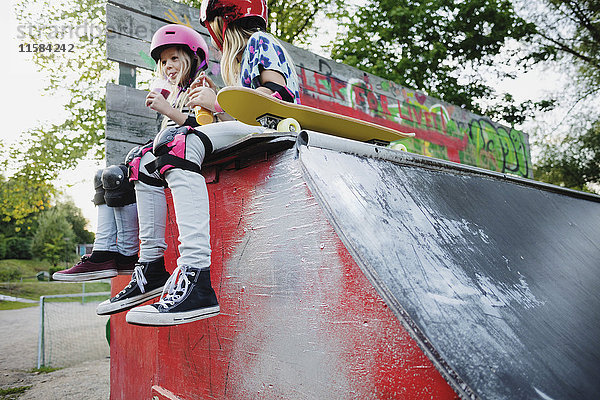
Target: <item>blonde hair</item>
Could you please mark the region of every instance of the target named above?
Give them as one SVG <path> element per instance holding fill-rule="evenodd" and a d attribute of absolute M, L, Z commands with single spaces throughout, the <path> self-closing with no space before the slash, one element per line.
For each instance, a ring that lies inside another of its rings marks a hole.
<path fill-rule="evenodd" d="M 193 61 L 192 57 L 196 58 L 196 67 L 200 61 L 196 55 L 192 55 L 180 46 L 176 46 L 176 48 L 181 65 L 181 67 L 175 79 L 176 90 L 172 91 L 167 99 L 168 102 L 175 108 L 181 111 L 188 102 L 190 85 L 200 72 L 200 70 L 192 71 Z M 166 72 L 162 64 L 159 59 L 156 70 L 156 76 L 161 77 L 166 79 Z M 161 129 L 165 129 L 169 119 L 165 116 L 162 122 Z"/>
<path fill-rule="evenodd" d="M 239 58 L 243 53 L 250 37 L 256 30 L 245 29 L 235 24 L 230 24 L 223 38 L 223 17 L 217 16 L 214 20 L 210 22 L 211 28 L 216 35 L 222 40 L 223 49 L 221 63 L 221 75 L 226 85 L 233 86 L 241 86 L 241 62 Z"/>

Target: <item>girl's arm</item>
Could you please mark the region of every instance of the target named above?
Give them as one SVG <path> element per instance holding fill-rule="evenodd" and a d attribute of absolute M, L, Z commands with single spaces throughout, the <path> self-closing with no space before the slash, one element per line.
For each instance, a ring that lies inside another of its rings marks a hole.
<path fill-rule="evenodd" d="M 286 86 L 286 81 L 284 76 L 280 73 L 276 71 L 272 70 L 268 70 L 264 69 L 260 74 L 260 81 L 263 85 L 268 82 L 272 82 L 277 84 L 281 86 Z M 264 93 L 270 95 L 274 93 L 272 90 L 264 86 L 261 86 L 254 90 L 256 90 Z"/>
<path fill-rule="evenodd" d="M 150 92 L 146 99 L 146 106 L 147 106 L 165 116 L 173 121 L 178 125 L 183 125 L 186 121 L 188 116 L 180 111 L 172 107 L 169 103 L 161 94 L 154 92 Z"/>

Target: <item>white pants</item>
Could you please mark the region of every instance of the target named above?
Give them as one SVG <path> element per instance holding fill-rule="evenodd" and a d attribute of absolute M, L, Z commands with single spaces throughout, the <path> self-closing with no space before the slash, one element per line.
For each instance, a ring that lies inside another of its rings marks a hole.
<path fill-rule="evenodd" d="M 172 194 L 179 235 L 179 257 L 176 265 L 204 269 L 209 268 L 211 262 L 209 206 L 207 187 L 203 176 L 191 171 L 174 168 L 165 172 L 165 178 Z M 150 261 L 162 256 L 166 247 L 165 240 L 166 202 L 162 188 L 150 186 L 138 181 L 135 185 L 140 223 L 140 238 L 141 244 L 140 261 Z M 262 127 L 251 126 L 235 121 L 207 125 L 195 128 L 208 136 L 212 143 L 214 152 L 249 134 L 264 131 Z M 185 159 L 193 162 L 201 166 L 205 156 L 205 148 L 199 137 L 190 133 L 186 138 Z M 142 156 L 140 170 L 144 173 L 149 174 L 144 166 L 156 158 L 149 152 Z"/>
<path fill-rule="evenodd" d="M 131 256 L 137 254 L 139 250 L 138 231 L 138 217 L 136 204 L 135 203 L 120 207 L 110 207 L 105 204 L 97 205 L 98 224 L 94 243 L 93 250 L 98 251 L 106 251 L 117 252 L 125 256 Z"/>

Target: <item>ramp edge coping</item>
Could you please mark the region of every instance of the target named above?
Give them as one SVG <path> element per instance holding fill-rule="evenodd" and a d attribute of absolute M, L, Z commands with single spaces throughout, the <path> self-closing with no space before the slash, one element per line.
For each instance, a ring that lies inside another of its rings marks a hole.
<path fill-rule="evenodd" d="M 370 144 L 324 134 L 313 131 L 304 130 L 299 133 L 297 140 L 297 146 L 314 147 L 367 157 L 385 160 L 401 165 L 416 166 L 433 170 L 444 171 L 450 170 L 465 175 L 482 176 L 507 181 L 524 186 L 533 187 L 550 192 L 558 193 L 591 201 L 600 202 L 600 195 L 571 189 L 514 175 L 488 170 L 482 168 L 407 152 L 395 150 Z"/>

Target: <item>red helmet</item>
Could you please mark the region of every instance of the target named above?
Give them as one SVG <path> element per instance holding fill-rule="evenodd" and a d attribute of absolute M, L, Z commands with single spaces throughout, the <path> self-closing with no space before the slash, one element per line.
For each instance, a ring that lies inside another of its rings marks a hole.
<path fill-rule="evenodd" d="M 260 22 L 261 28 L 266 30 L 268 11 L 266 0 L 202 0 L 200 14 L 200 21 L 207 29 L 218 46 L 222 51 L 222 46 L 221 39 L 217 37 L 210 27 L 209 22 L 213 21 L 215 17 L 219 16 L 223 18 L 224 22 L 223 31 L 224 35 L 228 25 L 237 20 L 244 18 L 254 17 Z"/>
<path fill-rule="evenodd" d="M 209 56 L 208 47 L 205 41 L 200 34 L 193 29 L 184 25 L 174 24 L 169 24 L 158 29 L 154 34 L 151 43 L 151 57 L 157 62 L 159 61 L 161 52 L 167 47 L 178 45 L 185 47 L 192 53 L 198 55 L 200 62 L 199 68 L 206 69 Z"/>

